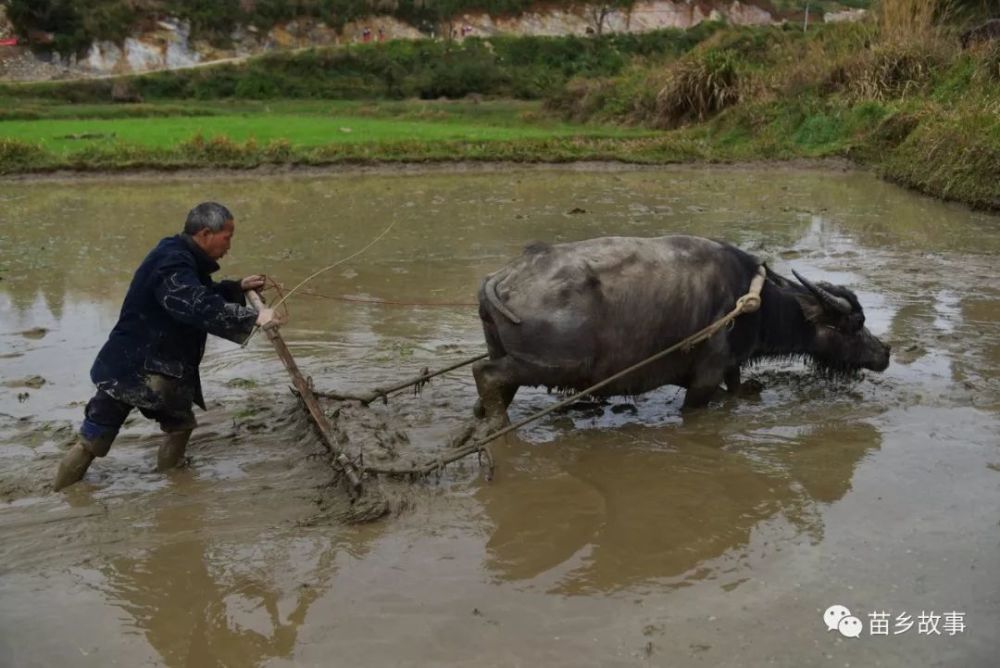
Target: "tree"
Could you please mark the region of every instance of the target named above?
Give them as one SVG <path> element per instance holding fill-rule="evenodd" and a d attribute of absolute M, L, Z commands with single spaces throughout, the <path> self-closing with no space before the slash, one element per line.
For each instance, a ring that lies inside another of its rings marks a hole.
<path fill-rule="evenodd" d="M 607 18 L 614 13 L 623 10 L 630 10 L 636 0 L 602 0 L 601 2 L 589 3 L 585 6 L 584 13 L 585 18 L 587 19 L 594 34 L 598 36 L 602 35 Z"/>

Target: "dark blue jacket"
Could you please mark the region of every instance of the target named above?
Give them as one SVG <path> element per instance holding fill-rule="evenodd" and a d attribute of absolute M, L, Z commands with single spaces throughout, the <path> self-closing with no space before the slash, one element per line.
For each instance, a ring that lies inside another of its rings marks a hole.
<path fill-rule="evenodd" d="M 164 409 L 164 398 L 151 390 L 145 379 L 151 372 L 176 379 L 180 387 L 201 408 L 205 408 L 198 367 L 202 358 L 208 333 L 237 342 L 246 341 L 256 321 L 256 310 L 246 306 L 238 281 L 213 282 L 210 277 L 220 266 L 203 252 L 189 236 L 183 234 L 164 239 L 147 255 L 135 273 L 123 303 L 119 319 L 91 368 L 91 380 L 101 389 L 120 401 L 143 408 L 158 410 Z"/>

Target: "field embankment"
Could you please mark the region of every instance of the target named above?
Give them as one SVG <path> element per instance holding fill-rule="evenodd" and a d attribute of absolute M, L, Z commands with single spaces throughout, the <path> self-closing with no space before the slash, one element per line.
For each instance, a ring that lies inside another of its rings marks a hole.
<path fill-rule="evenodd" d="M 672 63 L 638 63 L 614 77 L 577 78 L 548 101 L 548 108 L 568 119 L 619 123 L 660 128 L 678 140 L 698 146 L 706 160 L 736 160 L 844 157 L 872 167 L 886 178 L 938 197 L 962 201 L 977 207 L 1000 209 L 1000 39 L 963 40 L 957 28 L 938 24 L 934 0 L 885 0 L 880 22 L 822 26 L 806 33 L 796 29 L 730 29 L 718 32 Z"/>

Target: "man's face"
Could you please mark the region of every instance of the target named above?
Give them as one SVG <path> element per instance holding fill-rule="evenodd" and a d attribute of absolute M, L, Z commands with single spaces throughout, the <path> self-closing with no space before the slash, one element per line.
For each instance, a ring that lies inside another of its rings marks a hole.
<path fill-rule="evenodd" d="M 211 259 L 216 260 L 221 259 L 227 253 L 230 248 L 235 229 L 235 224 L 234 220 L 227 220 L 220 231 L 214 232 L 204 228 L 192 237 L 198 245 Z"/>

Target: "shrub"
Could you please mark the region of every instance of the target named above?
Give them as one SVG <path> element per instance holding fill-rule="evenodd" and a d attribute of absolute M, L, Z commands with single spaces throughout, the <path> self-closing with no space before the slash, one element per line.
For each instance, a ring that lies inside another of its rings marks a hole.
<path fill-rule="evenodd" d="M 582 121 L 590 120 L 598 115 L 608 115 L 607 101 L 618 82 L 612 79 L 589 79 L 580 77 L 573 79 L 546 100 L 545 107 L 551 111 L 556 111 L 569 120 Z"/>
<path fill-rule="evenodd" d="M 833 88 L 845 90 L 852 98 L 881 101 L 904 96 L 919 89 L 929 82 L 932 72 L 946 62 L 946 57 L 938 44 L 917 42 L 889 41 L 875 46 L 836 66 L 830 76 L 829 81 Z"/>
<path fill-rule="evenodd" d="M 871 138 L 880 149 L 895 147 L 902 143 L 919 126 L 920 118 L 916 114 L 903 112 L 891 115 L 883 120 L 872 134 Z"/>
<path fill-rule="evenodd" d="M 672 127 L 684 121 L 701 120 L 739 101 L 741 94 L 741 80 L 735 53 L 726 50 L 710 49 L 678 61 L 668 71 L 665 85 L 659 91 L 656 98 L 656 125 L 663 127 Z"/>
<path fill-rule="evenodd" d="M 293 149 L 291 143 L 286 139 L 275 139 L 268 142 L 263 151 L 264 157 L 271 162 L 286 162 L 293 156 Z"/>
<path fill-rule="evenodd" d="M 460 98 L 472 93 L 486 94 L 496 92 L 508 79 L 490 59 L 481 57 L 472 59 L 461 58 L 441 63 L 430 70 L 429 75 L 419 87 L 419 97 L 426 99 L 432 99 L 440 97 Z"/>
<path fill-rule="evenodd" d="M 22 171 L 42 160 L 46 154 L 40 145 L 15 139 L 0 137 L 0 173 L 9 173 L 17 171 Z"/>
<path fill-rule="evenodd" d="M 176 149 L 180 155 L 199 163 L 229 165 L 242 162 L 247 157 L 257 152 L 257 144 L 253 138 L 242 144 L 225 136 L 216 136 L 206 139 L 199 132 L 189 139 L 179 144 Z"/>

